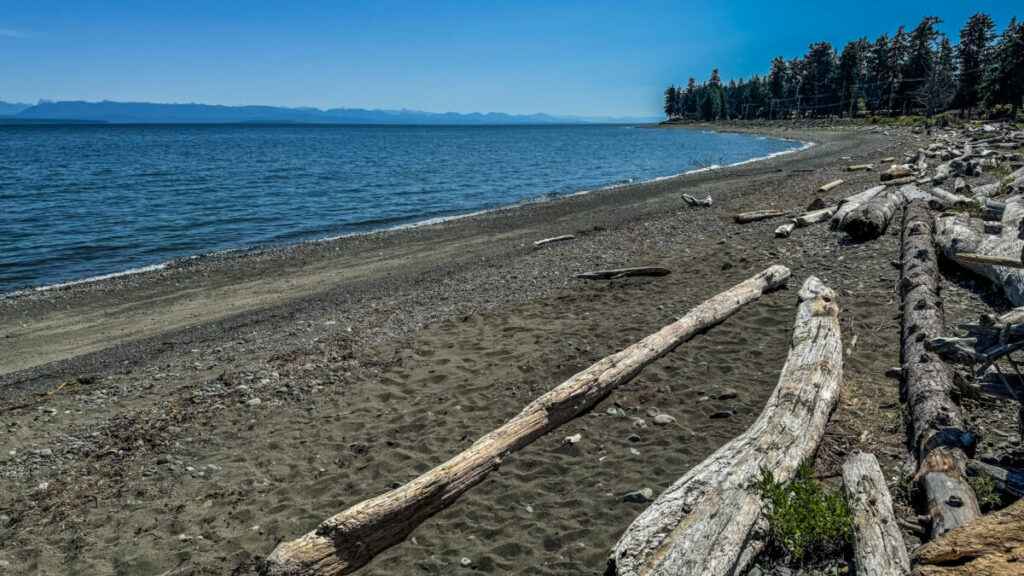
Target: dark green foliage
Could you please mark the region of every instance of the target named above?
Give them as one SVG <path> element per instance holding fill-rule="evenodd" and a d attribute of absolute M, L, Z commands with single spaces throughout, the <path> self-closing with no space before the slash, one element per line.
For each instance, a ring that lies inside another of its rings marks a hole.
<path fill-rule="evenodd" d="M 672 86 L 666 91 L 665 110 L 668 117 L 702 120 L 850 116 L 861 113 L 888 117 L 922 115 L 928 117 L 957 109 L 961 118 L 979 111 L 985 119 L 1015 118 L 1024 103 L 1024 24 L 1012 20 L 997 38 L 991 17 L 979 12 L 971 17 L 960 32 L 959 44 L 955 44 L 937 28 L 942 22 L 938 17 L 926 16 L 910 31 L 901 25 L 893 36 L 884 34 L 872 42 L 865 38 L 847 43 L 840 54 L 827 42 L 812 43 L 804 56 L 787 60 L 782 55 L 772 60 L 768 76 L 723 82 L 716 68 L 706 83 L 698 84 L 691 78 L 685 90 Z"/>
<path fill-rule="evenodd" d="M 983 474 L 978 476 L 971 476 L 967 478 L 968 482 L 975 494 L 979 505 L 983 512 L 991 511 L 1002 504 L 1001 498 L 996 489 L 996 483 L 994 479 L 987 475 Z"/>
<path fill-rule="evenodd" d="M 762 470 L 762 478 L 752 487 L 768 503 L 769 544 L 789 555 L 798 562 L 835 556 L 842 553 L 852 543 L 854 520 L 851 499 L 844 493 L 824 487 L 812 479 L 812 468 L 807 461 L 800 466 L 793 481 L 788 484 L 777 483 L 771 471 Z"/>

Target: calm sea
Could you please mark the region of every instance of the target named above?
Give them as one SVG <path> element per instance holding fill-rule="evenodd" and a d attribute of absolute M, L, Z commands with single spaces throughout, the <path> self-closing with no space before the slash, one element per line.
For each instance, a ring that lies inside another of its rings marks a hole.
<path fill-rule="evenodd" d="M 628 180 L 643 181 L 714 165 L 725 165 L 801 147 L 800 143 L 750 136 L 678 130 L 652 130 L 613 125 L 567 126 L 389 126 L 109 125 L 105 126 L 0 126 L 0 293 L 70 281 L 164 263 L 173 259 L 219 250 L 270 247 L 344 234 L 365 232 L 609 186 Z"/>

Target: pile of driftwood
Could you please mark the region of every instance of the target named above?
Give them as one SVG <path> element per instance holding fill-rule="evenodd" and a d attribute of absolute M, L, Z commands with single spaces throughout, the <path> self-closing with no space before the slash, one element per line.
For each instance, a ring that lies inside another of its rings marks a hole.
<path fill-rule="evenodd" d="M 879 185 L 849 195 L 832 205 L 820 201 L 801 214 L 771 209 L 736 215 L 738 223 L 790 216 L 775 234 L 786 237 L 796 228 L 827 221 L 856 239 L 867 240 L 884 234 L 898 213 L 903 213 L 901 244 L 901 385 L 909 416 L 909 445 L 917 463 L 916 480 L 925 495 L 928 543 L 909 554 L 898 527 L 883 474 L 874 455 L 854 451 L 842 467 L 843 486 L 854 496 L 856 571 L 861 576 L 917 574 L 1021 574 L 1024 557 L 1024 501 L 983 517 L 966 475 L 980 471 L 993 476 L 1005 492 L 1024 496 L 1024 475 L 973 460 L 974 437 L 965 428 L 958 401 L 963 392 L 946 358 L 986 365 L 1024 346 L 1024 308 L 999 317 L 986 317 L 959 339 L 944 338 L 939 265 L 939 253 L 997 282 L 1015 304 L 1024 306 L 1024 270 L 983 261 L 985 257 L 1021 260 L 1020 222 L 1024 216 L 1024 199 L 1017 195 L 1024 184 L 1024 170 L 1019 166 L 1000 182 L 972 185 L 985 171 L 1022 162 L 1011 150 L 1024 145 L 1024 133 L 994 127 L 982 137 L 970 131 L 937 132 L 934 141 L 881 172 Z M 798 293 L 796 316 L 788 355 L 773 393 L 755 424 L 671 484 L 628 528 L 609 553 L 607 575 L 739 575 L 746 571 L 765 546 L 764 503 L 750 487 L 764 468 L 784 482 L 816 451 L 838 397 L 844 365 L 836 294 L 814 276 L 807 278 Z M 790 270 L 776 265 L 704 302 L 675 322 L 578 373 L 526 406 L 519 414 L 459 454 L 404 485 L 341 511 L 296 540 L 280 543 L 260 566 L 266 576 L 339 575 L 357 570 L 497 470 L 507 457 L 585 412 L 656 359 L 789 281 Z M 580 276 L 589 279 L 613 279 L 633 275 L 665 275 L 667 268 L 601 270 Z M 569 235 L 536 241 L 537 247 L 573 239 Z M 710 206 L 713 201 L 686 197 L 691 206 Z M 826 194 L 844 183 L 835 180 L 821 187 Z M 873 165 L 853 165 L 849 171 L 873 170 Z M 936 187 L 952 179 L 952 192 Z M 990 217 L 988 227 L 970 213 Z M 934 214 L 953 209 L 961 214 Z"/>

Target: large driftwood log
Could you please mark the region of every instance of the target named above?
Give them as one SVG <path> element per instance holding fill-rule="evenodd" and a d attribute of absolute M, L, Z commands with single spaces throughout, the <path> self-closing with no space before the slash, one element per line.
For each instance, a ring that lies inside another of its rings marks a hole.
<path fill-rule="evenodd" d="M 872 198 L 881 193 L 887 188 L 883 184 L 850 196 L 840 201 L 839 206 L 832 218 L 830 222 L 830 228 L 837 229 L 840 227 L 843 220 L 847 215 Z"/>
<path fill-rule="evenodd" d="M 986 235 L 980 231 L 981 222 L 964 214 L 941 217 L 936 221 L 936 241 L 946 257 L 966 269 L 991 280 L 995 286 L 1000 287 L 1014 306 L 1024 306 L 1024 270 L 1001 266 L 995 266 L 958 261 L 958 255 L 964 253 L 1020 259 L 1021 251 L 1024 244 L 1018 237 L 1018 231 L 1014 229 L 1004 229 L 1000 234 Z"/>
<path fill-rule="evenodd" d="M 910 574 L 909 556 L 892 508 L 892 501 L 882 472 L 874 455 L 855 450 L 842 466 L 842 476 L 845 489 L 852 495 L 855 518 L 855 543 L 854 560 L 858 576 L 896 576 Z"/>
<path fill-rule="evenodd" d="M 582 279 L 615 279 L 634 276 L 653 276 L 658 277 L 667 275 L 671 273 L 670 269 L 659 267 L 638 267 L 632 268 L 594 271 L 583 273 L 575 277 Z"/>
<path fill-rule="evenodd" d="M 741 224 L 748 223 L 777 217 L 785 215 L 788 212 L 781 210 L 768 209 L 762 210 L 741 213 L 734 216 L 734 222 Z"/>
<path fill-rule="evenodd" d="M 873 197 L 858 208 L 847 214 L 839 227 L 853 238 L 859 240 L 869 240 L 881 236 L 887 229 L 895 214 L 905 204 L 904 195 L 900 189 L 889 189 L 884 192 Z"/>
<path fill-rule="evenodd" d="M 720 323 L 745 305 L 756 300 L 764 293 L 783 287 L 791 272 L 783 266 L 772 266 L 751 278 L 703 302 L 679 320 L 623 350 L 599 361 L 534 401 L 500 428 L 484 436 L 459 455 L 398 488 L 355 505 L 323 522 L 313 531 L 298 539 L 278 545 L 264 563 L 263 570 L 267 576 L 321 576 L 346 574 L 362 566 L 379 552 L 403 540 L 415 527 L 434 514 L 450 505 L 463 493 L 480 482 L 508 456 L 526 446 L 536 439 L 589 409 L 619 385 L 631 379 L 645 366 L 694 336 Z"/>
<path fill-rule="evenodd" d="M 926 341 L 940 336 L 944 330 L 942 301 L 939 297 L 939 268 L 933 240 L 934 220 L 924 202 L 919 200 L 910 204 L 905 213 L 901 249 L 901 362 L 904 390 L 911 421 L 911 443 L 918 457 L 917 480 L 924 492 L 928 505 L 932 539 L 981 515 L 975 496 L 965 477 L 967 435 L 959 408 L 953 400 L 954 383 L 951 369 L 937 353 L 926 349 Z"/>
<path fill-rule="evenodd" d="M 761 415 L 749 429 L 696 466 L 666 490 L 629 527 L 610 553 L 607 573 L 620 576 L 661 575 L 723 576 L 741 574 L 764 547 L 761 497 L 749 489 L 751 482 L 760 477 L 761 469 L 771 470 L 778 481 L 788 481 L 801 463 L 815 452 L 838 394 L 842 373 L 842 350 L 834 291 L 810 276 L 800 289 L 797 315 L 788 358 L 782 370 L 778 384 Z"/>
<path fill-rule="evenodd" d="M 1019 500 L 1006 508 L 986 515 L 953 530 L 941 537 L 918 548 L 911 556 L 916 567 L 915 576 L 1020 576 L 1024 571 L 1024 500 Z"/>

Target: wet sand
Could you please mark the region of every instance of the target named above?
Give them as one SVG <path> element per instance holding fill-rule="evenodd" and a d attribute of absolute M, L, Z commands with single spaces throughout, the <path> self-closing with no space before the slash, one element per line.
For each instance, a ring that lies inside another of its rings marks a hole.
<path fill-rule="evenodd" d="M 825 196 L 836 199 L 875 183 L 878 172 L 844 172 L 845 165 L 877 161 L 909 147 L 916 136 L 859 130 L 788 130 L 768 133 L 817 143 L 807 150 L 761 162 L 502 210 L 438 224 L 242 256 L 198 260 L 160 271 L 0 301 L 0 482 L 0 515 L 0 559 L 11 573 L 122 574 L 224 574 L 247 569 L 279 541 L 299 536 L 333 513 L 408 480 L 457 453 L 566 377 L 671 322 L 701 301 L 777 262 L 793 268 L 792 288 L 814 273 L 838 293 L 845 341 L 859 336 L 846 359 L 843 397 L 818 458 L 823 475 L 854 445 L 872 447 L 891 467 L 903 440 L 879 425 L 898 415 L 896 383 L 881 376 L 898 362 L 896 238 L 892 233 L 870 244 L 851 243 L 822 225 L 796 231 L 789 240 L 772 238 L 778 220 L 735 226 L 733 213 L 766 207 L 800 210 L 817 196 L 816 187 L 839 177 L 848 182 Z M 508 459 L 500 470 L 363 569 L 360 574 L 471 573 L 601 574 L 608 549 L 644 505 L 622 502 L 625 493 L 649 486 L 657 493 L 753 421 L 776 383 L 795 315 L 795 292 L 773 293 L 653 364 L 594 409 Z M 668 277 L 589 282 L 573 278 L 580 271 L 626 265 L 661 265 L 674 270 Z M 686 208 L 681 193 L 715 198 L 711 209 Z M 577 239 L 534 249 L 534 239 L 573 233 Z M 652 425 L 658 412 L 677 418 L 669 427 Z M 583 441 L 568 448 L 561 439 L 578 432 Z M 730 387 L 738 397 L 718 399 Z"/>

